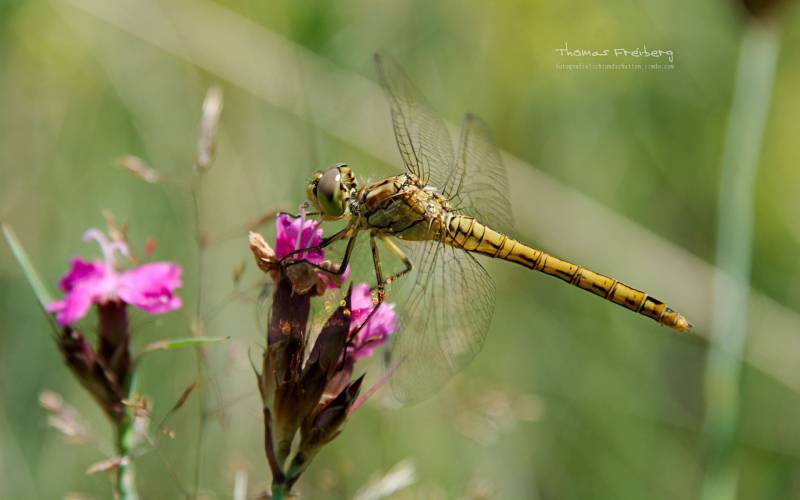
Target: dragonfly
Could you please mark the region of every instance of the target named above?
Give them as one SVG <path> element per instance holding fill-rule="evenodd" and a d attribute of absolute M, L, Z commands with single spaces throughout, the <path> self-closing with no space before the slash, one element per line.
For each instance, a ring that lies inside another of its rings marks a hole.
<path fill-rule="evenodd" d="M 361 184 L 347 164 L 339 163 L 314 173 L 307 187 L 307 198 L 323 221 L 345 220 L 344 228 L 321 241 L 319 249 L 347 239 L 339 271 L 346 269 L 359 234 L 368 233 L 376 279 L 377 303 L 383 302 L 387 286 L 415 270 L 417 275 L 401 308 L 402 333 L 392 337 L 391 358 L 404 371 L 389 378 L 395 397 L 402 402 L 426 397 L 473 359 L 481 349 L 490 326 L 496 301 L 494 282 L 475 254 L 500 259 L 549 275 L 683 333 L 691 328 L 686 318 L 656 298 L 612 278 L 558 258 L 513 238 L 513 223 L 506 171 L 485 122 L 470 113 L 464 118 L 456 152 L 446 126 L 429 108 L 424 98 L 394 60 L 379 52 L 374 58 L 380 82 L 388 98 L 395 139 L 406 170 L 400 174 Z M 403 263 L 403 270 L 388 275 L 384 271 L 379 244 Z"/>

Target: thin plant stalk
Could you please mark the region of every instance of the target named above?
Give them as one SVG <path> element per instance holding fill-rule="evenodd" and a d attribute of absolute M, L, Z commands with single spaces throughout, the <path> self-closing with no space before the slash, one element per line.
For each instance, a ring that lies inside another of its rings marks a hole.
<path fill-rule="evenodd" d="M 125 457 L 118 466 L 116 481 L 116 489 L 120 500 L 138 500 L 139 498 L 135 483 L 134 465 L 130 457 L 135 440 L 131 416 L 128 413 L 117 425 L 117 449 L 120 456 Z"/>
<path fill-rule="evenodd" d="M 718 234 L 711 328 L 711 344 L 705 377 L 705 392 L 706 410 L 705 431 L 707 447 L 706 468 L 702 489 L 702 500 L 726 500 L 735 498 L 738 479 L 738 469 L 734 455 L 740 417 L 742 368 L 747 338 L 747 302 L 750 282 L 754 209 L 754 190 L 763 136 L 769 109 L 779 45 L 777 26 L 771 23 L 752 20 L 746 28 L 741 41 L 732 106 L 728 122 L 721 167 L 718 218 Z"/>
<path fill-rule="evenodd" d="M 202 241 L 201 218 L 200 206 L 198 198 L 200 172 L 197 172 L 191 186 L 192 208 L 195 238 L 198 250 L 197 277 L 198 275 L 197 299 L 195 312 L 189 334 L 197 334 L 194 330 L 200 325 L 201 317 L 203 281 L 205 254 L 205 246 Z M 194 462 L 194 473 L 192 493 L 190 498 L 197 498 L 200 486 L 203 449 L 208 415 L 207 408 L 208 404 L 206 391 L 202 389 L 198 391 L 199 405 L 199 418 L 196 441 L 196 454 Z M 195 351 L 197 362 L 197 374 L 198 380 L 205 380 L 205 358 L 202 346 L 196 346 Z"/>
<path fill-rule="evenodd" d="M 220 114 L 222 110 L 223 95 L 220 88 L 213 86 L 208 89 L 203 102 L 201 120 L 194 160 L 194 176 L 190 189 L 195 238 L 198 249 L 197 277 L 198 283 L 195 314 L 193 319 L 192 330 L 193 335 L 199 334 L 196 330 L 202 326 L 203 289 L 204 267 L 207 244 L 202 228 L 200 196 L 200 188 L 203 175 L 211 166 L 215 158 L 216 137 Z M 203 450 L 209 411 L 208 397 L 205 390 L 201 389 L 198 394 L 199 400 L 199 419 L 194 467 L 194 478 L 191 498 L 197 498 L 199 493 Z M 196 346 L 198 380 L 207 380 L 205 353 L 202 346 Z"/>
<path fill-rule="evenodd" d="M 116 445 L 118 456 L 122 458 L 117 469 L 115 489 L 120 500 L 139 500 L 135 479 L 135 472 L 132 454 L 137 443 L 136 433 L 134 427 L 134 413 L 135 409 L 130 406 L 125 406 L 123 416 L 114 422 L 116 434 Z M 136 370 L 136 364 L 134 364 L 125 388 L 126 398 L 130 399 L 137 381 Z"/>
<path fill-rule="evenodd" d="M 280 485 L 273 485 L 271 489 L 271 500 L 285 500 L 288 496 L 288 491 L 284 486 Z"/>

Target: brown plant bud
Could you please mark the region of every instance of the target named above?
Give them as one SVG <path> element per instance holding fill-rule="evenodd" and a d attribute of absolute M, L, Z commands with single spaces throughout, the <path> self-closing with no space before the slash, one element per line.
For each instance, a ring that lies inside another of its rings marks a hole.
<path fill-rule="evenodd" d="M 66 363 L 81 384 L 95 399 L 106 412 L 112 420 L 119 421 L 124 415 L 122 400 L 124 396 L 124 390 L 114 375 L 109 372 L 98 358 L 91 346 L 79 331 L 67 326 L 63 330 L 57 341 Z"/>
<path fill-rule="evenodd" d="M 292 442 L 303 417 L 302 413 L 303 399 L 302 388 L 299 383 L 299 370 L 289 370 L 293 378 L 278 382 L 275 389 L 274 404 L 275 411 L 274 415 L 275 431 L 278 450 L 277 454 L 280 461 L 284 461 L 290 452 Z"/>
<path fill-rule="evenodd" d="M 333 399 L 324 405 L 320 405 L 314 413 L 304 420 L 301 430 L 301 441 L 298 452 L 294 462 L 309 460 L 315 455 L 319 448 L 333 439 L 340 433 L 340 429 L 347 417 L 349 408 L 356 399 L 360 391 L 364 376 L 362 375 L 343 390 Z"/>
<path fill-rule="evenodd" d="M 306 327 L 308 321 L 310 309 L 310 296 L 294 294 L 290 281 L 283 276 L 278 282 L 273 297 L 272 312 L 267 334 L 268 349 L 274 349 L 279 350 L 277 358 L 282 364 L 276 371 L 277 380 L 281 381 L 293 378 L 291 370 L 297 370 L 297 376 L 302 366 Z"/>
<path fill-rule="evenodd" d="M 354 367 L 354 364 L 350 361 L 346 360 L 333 375 L 328 382 L 324 389 L 319 401 L 320 406 L 326 404 L 333 399 L 344 390 L 346 386 L 350 383 Z"/>
<path fill-rule="evenodd" d="M 312 413 L 319 404 L 323 395 L 331 380 L 340 371 L 344 357 L 350 325 L 350 292 L 349 289 L 346 298 L 324 325 L 306 362 L 299 384 L 299 388 L 298 423 Z"/>
<path fill-rule="evenodd" d="M 129 327 L 126 304 L 120 301 L 113 300 L 98 304 L 98 358 L 104 366 L 116 379 L 117 384 L 123 387 L 126 383 L 131 365 L 131 357 L 129 347 Z"/>
<path fill-rule="evenodd" d="M 309 356 L 308 364 L 317 364 L 326 374 L 326 381 L 330 379 L 341 363 L 350 329 L 351 317 L 351 306 L 352 284 L 343 301 L 326 322 L 321 331 Z"/>
<path fill-rule="evenodd" d="M 309 315 L 311 295 L 305 294 L 295 294 L 290 280 L 284 275 L 280 275 L 273 297 L 272 313 L 268 331 L 268 345 L 262 369 L 261 388 L 265 403 L 274 403 L 273 413 L 275 437 L 278 444 L 278 456 L 281 461 L 288 455 L 292 441 L 303 415 L 299 413 L 302 405 L 302 390 L 298 384 L 302 373 L 306 342 L 306 327 Z"/>

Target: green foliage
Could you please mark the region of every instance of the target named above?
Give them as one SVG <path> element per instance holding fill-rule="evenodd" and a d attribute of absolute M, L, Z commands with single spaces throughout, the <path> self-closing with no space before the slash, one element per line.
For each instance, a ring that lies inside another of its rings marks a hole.
<path fill-rule="evenodd" d="M 2 224 L 2 229 L 4 237 L 12 252 L 26 280 L 33 291 L 40 306 L 44 310 L 53 301 L 46 286 L 12 228 L 6 224 Z"/>
<path fill-rule="evenodd" d="M 207 344 L 222 342 L 230 340 L 230 337 L 188 337 L 186 338 L 172 339 L 162 340 L 151 343 L 144 347 L 142 354 L 157 351 L 165 350 L 167 351 L 186 347 L 199 346 Z"/>

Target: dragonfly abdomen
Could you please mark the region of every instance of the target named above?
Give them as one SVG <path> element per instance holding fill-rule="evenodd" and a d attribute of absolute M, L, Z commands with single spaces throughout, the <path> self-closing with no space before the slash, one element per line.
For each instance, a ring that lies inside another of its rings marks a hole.
<path fill-rule="evenodd" d="M 445 242 L 465 250 L 509 261 L 560 279 L 630 310 L 646 316 L 664 325 L 680 331 L 688 331 L 691 326 L 684 317 L 659 300 L 614 279 L 569 262 L 559 259 L 540 250 L 534 249 L 490 228 L 471 217 L 455 215 L 449 221 Z"/>

